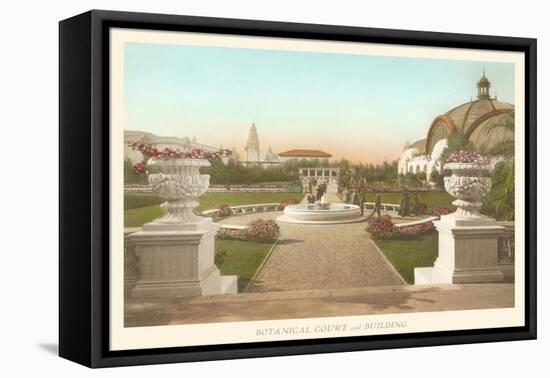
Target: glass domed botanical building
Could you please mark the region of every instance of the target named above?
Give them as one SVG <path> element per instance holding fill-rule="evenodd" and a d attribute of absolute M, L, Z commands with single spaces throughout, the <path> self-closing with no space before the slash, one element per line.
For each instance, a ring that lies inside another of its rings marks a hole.
<path fill-rule="evenodd" d="M 496 97 L 490 97 L 490 90 L 491 84 L 484 72 L 477 84 L 478 95 L 477 99 L 460 105 L 435 118 L 429 127 L 426 138 L 417 141 L 405 148 L 398 162 L 398 174 L 417 173 L 422 172 L 426 174 L 426 178 L 429 182 L 431 173 L 441 170 L 444 163 L 440 160 L 442 154 L 447 145 L 447 139 L 452 132 L 456 130 L 473 143 L 474 147 L 479 150 L 491 150 L 499 143 L 503 141 L 514 140 L 514 132 L 506 127 L 498 127 L 514 123 L 515 109 L 513 104 L 498 101 Z"/>

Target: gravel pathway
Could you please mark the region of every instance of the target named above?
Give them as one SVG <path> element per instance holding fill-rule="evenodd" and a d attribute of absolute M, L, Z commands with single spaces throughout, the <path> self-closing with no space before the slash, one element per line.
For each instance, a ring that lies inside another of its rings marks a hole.
<path fill-rule="evenodd" d="M 280 223 L 281 231 L 281 239 L 255 280 L 249 288 L 248 292 L 262 292 L 319 289 L 332 289 L 375 286 L 404 285 L 403 280 L 372 242 L 365 231 L 366 223 L 361 223 L 338 225 L 301 225 Z M 278 213 L 269 213 L 273 216 Z"/>

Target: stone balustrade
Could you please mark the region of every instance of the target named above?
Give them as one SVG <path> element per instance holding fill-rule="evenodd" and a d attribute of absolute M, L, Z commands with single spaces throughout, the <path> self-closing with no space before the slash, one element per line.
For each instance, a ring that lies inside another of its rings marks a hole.
<path fill-rule="evenodd" d="M 137 193 L 152 193 L 152 188 L 150 185 L 134 184 L 125 184 L 124 187 L 124 192 Z"/>
<path fill-rule="evenodd" d="M 232 210 L 232 215 L 240 215 L 258 213 L 264 212 L 281 211 L 282 209 L 280 203 L 267 203 L 261 204 L 241 205 L 228 207 Z M 221 210 L 219 209 L 211 209 L 211 210 L 202 211 L 201 215 L 211 217 L 215 219 L 221 218 L 220 214 Z"/>
<path fill-rule="evenodd" d="M 130 296 L 133 289 L 138 279 L 137 262 L 137 257 L 135 253 L 135 245 L 129 235 L 136 231 L 132 229 L 133 230 L 124 231 L 124 290 L 125 296 Z"/>
<path fill-rule="evenodd" d="M 507 222 L 498 222 L 499 225 L 505 228 L 502 234 L 498 239 L 498 264 L 504 275 L 504 281 L 513 282 L 515 278 L 515 224 L 512 220 Z"/>
<path fill-rule="evenodd" d="M 400 208 L 400 205 L 398 204 L 381 203 L 381 210 L 386 211 L 391 211 L 398 212 Z M 375 203 L 373 202 L 365 202 L 364 207 L 365 205 L 365 209 L 370 209 L 370 210 L 374 209 Z"/>
<path fill-rule="evenodd" d="M 281 193 L 290 191 L 288 187 L 230 187 L 229 189 L 225 187 L 210 187 L 208 190 L 209 193 Z"/>

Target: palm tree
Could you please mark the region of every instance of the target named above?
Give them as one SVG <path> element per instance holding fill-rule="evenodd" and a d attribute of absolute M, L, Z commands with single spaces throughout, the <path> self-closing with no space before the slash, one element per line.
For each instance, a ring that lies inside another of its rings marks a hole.
<path fill-rule="evenodd" d="M 514 156 L 515 152 L 514 140 L 503 140 L 497 143 L 489 152 L 494 156 L 500 156 L 506 159 L 496 164 L 492 173 L 492 183 L 490 192 L 484 199 L 484 207 L 482 210 L 486 214 L 494 217 L 498 220 L 514 220 L 515 216 L 515 177 Z M 513 133 L 515 128 L 513 115 L 512 117 L 507 117 L 501 122 L 491 126 L 491 131 L 500 128 Z"/>

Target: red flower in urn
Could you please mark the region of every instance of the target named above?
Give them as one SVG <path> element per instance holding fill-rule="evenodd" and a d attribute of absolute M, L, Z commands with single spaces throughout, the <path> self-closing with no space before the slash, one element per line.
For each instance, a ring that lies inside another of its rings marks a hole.
<path fill-rule="evenodd" d="M 161 150 L 154 147 L 151 144 L 140 141 L 127 143 L 132 150 L 141 152 L 143 154 L 144 160 L 134 165 L 133 170 L 133 175 L 140 175 L 146 173 L 146 161 L 153 157 L 159 159 L 198 159 L 217 160 L 222 158 L 231 156 L 231 151 L 227 149 L 222 149 L 215 152 L 209 152 L 199 149 L 193 149 L 184 151 L 167 147 Z"/>

